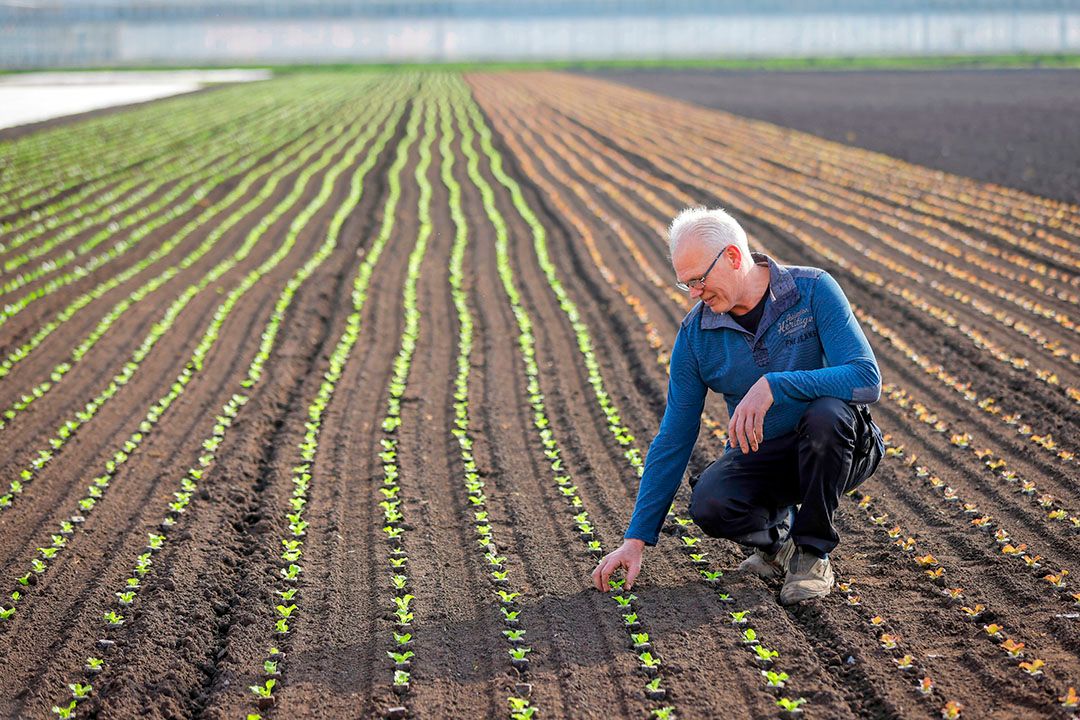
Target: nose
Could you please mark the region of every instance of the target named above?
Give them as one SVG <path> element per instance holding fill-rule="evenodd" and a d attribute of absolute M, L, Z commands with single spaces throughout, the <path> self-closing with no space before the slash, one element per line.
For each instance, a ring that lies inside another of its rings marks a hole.
<path fill-rule="evenodd" d="M 695 299 L 701 296 L 703 292 L 703 288 L 699 287 L 691 287 L 689 293 L 690 297 Z"/>

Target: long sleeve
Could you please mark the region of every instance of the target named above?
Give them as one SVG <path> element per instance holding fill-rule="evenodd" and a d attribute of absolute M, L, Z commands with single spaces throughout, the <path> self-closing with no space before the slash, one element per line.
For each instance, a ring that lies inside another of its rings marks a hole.
<path fill-rule="evenodd" d="M 649 448 L 632 518 L 625 537 L 639 539 L 651 546 L 656 544 L 663 521 L 680 484 L 698 435 L 703 408 L 708 388 L 701 377 L 696 357 L 689 345 L 686 327 L 681 327 L 672 351 L 666 408 L 659 430 Z"/>
<path fill-rule="evenodd" d="M 820 369 L 773 372 L 765 375 L 774 396 L 774 403 L 779 404 L 790 401 L 811 401 L 820 397 L 835 397 L 849 402 L 873 404 L 880 398 L 881 378 L 877 363 L 869 344 L 851 309 L 847 299 L 836 281 L 827 273 L 823 273 L 816 279 L 811 300 L 811 306 L 825 358 L 826 367 Z"/>

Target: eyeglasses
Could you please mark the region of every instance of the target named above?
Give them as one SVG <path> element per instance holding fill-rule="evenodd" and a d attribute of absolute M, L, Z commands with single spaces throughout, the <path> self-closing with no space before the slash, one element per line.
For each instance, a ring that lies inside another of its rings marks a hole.
<path fill-rule="evenodd" d="M 698 278 L 683 282 L 676 282 L 675 285 L 678 289 L 684 292 L 690 292 L 691 289 L 702 289 L 705 281 L 710 271 L 712 270 L 716 263 L 730 245 L 724 247 L 716 256 L 705 271 L 703 275 Z"/>

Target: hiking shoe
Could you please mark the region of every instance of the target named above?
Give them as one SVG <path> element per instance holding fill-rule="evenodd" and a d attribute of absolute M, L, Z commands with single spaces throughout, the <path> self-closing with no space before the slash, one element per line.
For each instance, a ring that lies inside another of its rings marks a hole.
<path fill-rule="evenodd" d="M 781 605 L 790 605 L 806 600 L 822 597 L 830 593 L 834 583 L 834 575 L 829 558 L 821 558 L 800 549 L 793 554 L 789 562 L 787 575 L 779 597 Z"/>
<path fill-rule="evenodd" d="M 783 577 L 787 565 L 795 549 L 794 543 L 790 540 L 786 540 L 781 546 L 777 552 L 773 554 L 766 553 L 758 548 L 738 566 L 738 570 L 745 570 L 753 573 L 764 579 L 777 579 Z"/>

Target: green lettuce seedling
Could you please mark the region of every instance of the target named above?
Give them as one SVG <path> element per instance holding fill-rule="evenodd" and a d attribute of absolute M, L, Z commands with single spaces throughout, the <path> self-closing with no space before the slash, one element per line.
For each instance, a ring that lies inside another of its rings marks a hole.
<path fill-rule="evenodd" d="M 249 686 L 250 691 L 257 696 L 261 698 L 267 698 L 271 697 L 272 691 L 277 681 L 271 678 L 272 679 L 267 679 L 263 685 L 255 685 Z"/>

